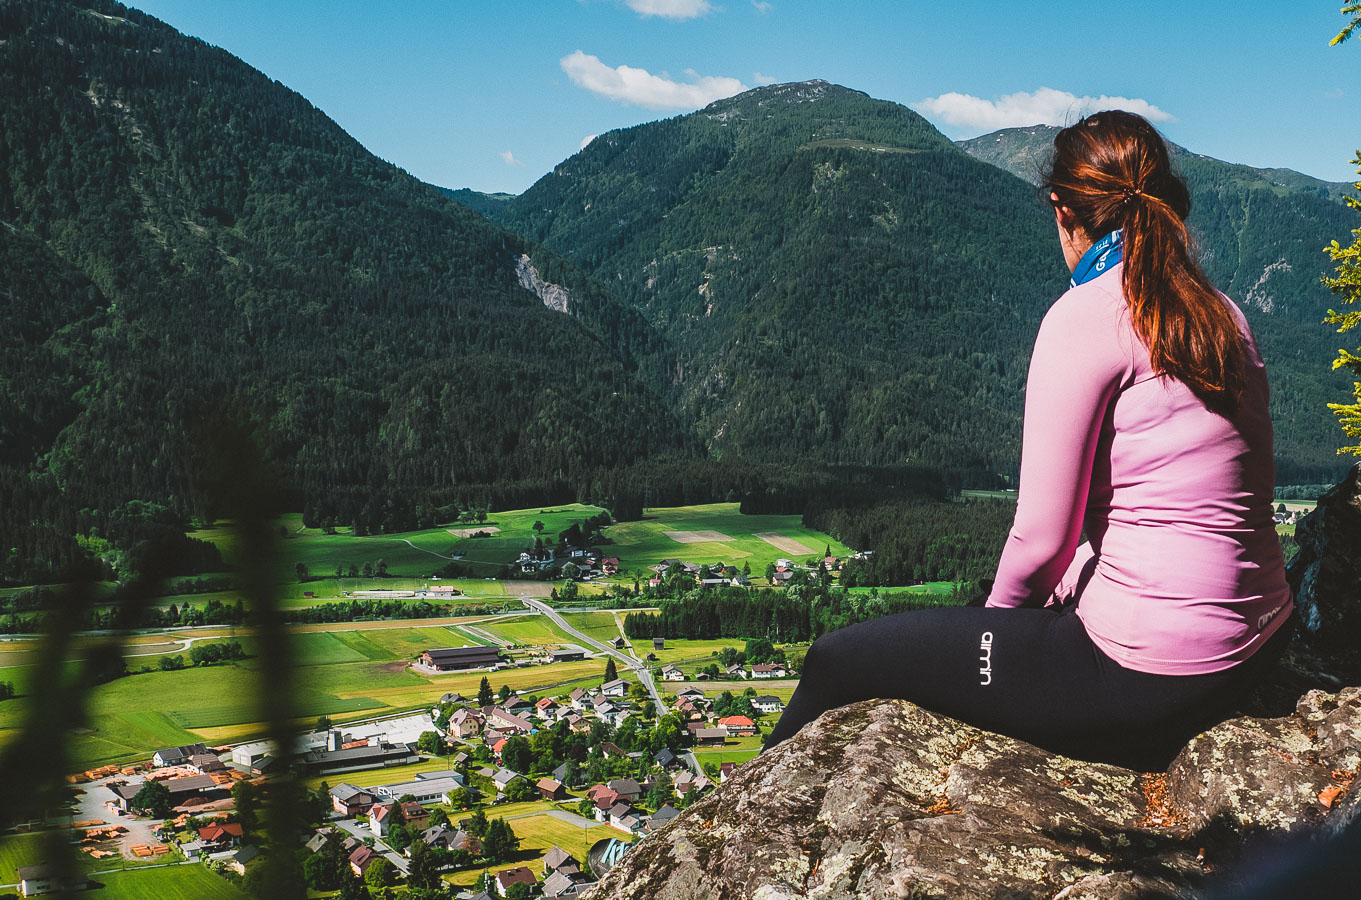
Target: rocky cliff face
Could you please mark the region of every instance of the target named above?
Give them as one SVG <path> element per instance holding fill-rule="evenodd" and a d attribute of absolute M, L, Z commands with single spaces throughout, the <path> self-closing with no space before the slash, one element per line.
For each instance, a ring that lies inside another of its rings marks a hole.
<path fill-rule="evenodd" d="M 1259 887 L 1277 877 L 1298 888 L 1309 873 L 1289 869 L 1326 868 L 1357 856 L 1322 842 L 1346 829 L 1353 844 L 1361 833 L 1361 689 L 1357 677 L 1358 618 L 1361 608 L 1361 472 L 1359 465 L 1297 530 L 1303 549 L 1292 570 L 1304 622 L 1278 673 L 1249 704 L 1251 714 L 1232 719 L 1192 739 L 1165 772 L 1147 773 L 1067 758 L 895 700 L 868 701 L 833 710 L 772 751 L 740 767 L 729 781 L 637 847 L 601 882 L 592 900 L 654 900 L 924 897 L 1084 898 L 1285 896 Z M 1284 859 L 1276 873 L 1264 872 L 1261 859 Z"/>
<path fill-rule="evenodd" d="M 516 271 L 519 284 L 525 289 L 536 295 L 548 308 L 564 313 L 569 313 L 570 295 L 564 287 L 543 280 L 527 254 L 521 254 L 516 265 Z"/>

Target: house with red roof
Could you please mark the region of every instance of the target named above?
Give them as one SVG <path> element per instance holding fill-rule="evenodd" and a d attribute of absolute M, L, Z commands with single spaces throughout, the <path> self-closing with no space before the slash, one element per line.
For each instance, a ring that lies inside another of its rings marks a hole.
<path fill-rule="evenodd" d="M 238 823 L 214 823 L 198 830 L 199 840 L 213 847 L 209 848 L 211 852 L 237 846 L 243 835 L 243 826 Z"/>
<path fill-rule="evenodd" d="M 741 715 L 731 715 L 718 719 L 718 725 L 727 729 L 729 735 L 754 735 L 758 733 L 755 723 L 751 718 Z"/>

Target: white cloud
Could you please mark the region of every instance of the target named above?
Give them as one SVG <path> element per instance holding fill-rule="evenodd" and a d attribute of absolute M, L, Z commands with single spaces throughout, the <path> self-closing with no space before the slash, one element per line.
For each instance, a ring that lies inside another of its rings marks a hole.
<path fill-rule="evenodd" d="M 759 72 L 753 72 L 753 78 L 754 82 L 759 85 L 767 85 L 775 83 L 777 79 L 771 76 L 766 76 Z"/>
<path fill-rule="evenodd" d="M 1079 97 L 1069 92 L 1043 87 L 1033 92 L 1021 92 L 1005 95 L 996 100 L 987 100 L 967 94 L 952 92 L 921 101 L 915 107 L 923 113 L 937 118 L 958 129 L 972 133 L 984 133 L 1002 128 L 1042 124 L 1067 125 L 1088 113 L 1105 109 L 1122 109 L 1139 114 L 1155 122 L 1174 120 L 1173 116 L 1143 99 L 1104 95 Z"/>
<path fill-rule="evenodd" d="M 663 75 L 654 75 L 644 69 L 621 65 L 612 69 L 598 58 L 578 50 L 560 60 L 562 69 L 576 85 L 611 99 L 651 109 L 694 109 L 747 90 L 746 85 L 736 78 L 699 75 L 692 70 L 687 70 L 691 83 L 678 82 Z"/>
<path fill-rule="evenodd" d="M 591 134 L 584 137 L 580 143 L 579 150 L 583 150 L 593 141 L 598 137 L 598 134 Z"/>
<path fill-rule="evenodd" d="M 773 4 L 764 0 L 750 0 L 753 7 L 763 14 L 767 13 L 773 8 Z"/>
<path fill-rule="evenodd" d="M 497 155 L 504 161 L 506 165 L 516 167 L 522 167 L 526 164 L 514 156 L 513 152 L 509 150 L 504 150 Z"/>
<path fill-rule="evenodd" d="M 712 11 L 713 7 L 707 0 L 623 0 L 629 8 L 643 16 L 655 16 L 680 21 L 705 15 Z"/>

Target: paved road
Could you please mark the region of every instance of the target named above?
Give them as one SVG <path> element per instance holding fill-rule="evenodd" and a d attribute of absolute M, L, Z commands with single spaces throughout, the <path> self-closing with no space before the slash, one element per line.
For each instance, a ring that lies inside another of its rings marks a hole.
<path fill-rule="evenodd" d="M 590 637 L 574 628 L 555 610 L 542 601 L 522 595 L 521 600 L 527 607 L 547 616 L 559 627 L 586 645 L 616 658 L 634 671 L 638 679 L 649 692 L 660 715 L 666 711 L 667 707 L 655 685 L 650 671 L 645 662 L 631 653 L 626 654 Z M 679 754 L 686 760 L 694 774 L 701 775 L 703 771 L 693 753 L 687 750 Z"/>
<path fill-rule="evenodd" d="M 375 838 L 374 834 L 370 828 L 351 819 L 336 819 L 331 823 L 363 842 L 366 838 Z M 408 874 L 410 861 L 406 858 L 389 847 L 379 837 L 375 846 L 389 862 L 396 866 L 403 876 Z"/>

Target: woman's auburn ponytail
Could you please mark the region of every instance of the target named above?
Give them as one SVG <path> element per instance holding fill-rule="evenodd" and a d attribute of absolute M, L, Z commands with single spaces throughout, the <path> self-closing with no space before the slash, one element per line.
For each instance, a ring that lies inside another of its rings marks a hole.
<path fill-rule="evenodd" d="M 1236 412 L 1245 389 L 1246 349 L 1234 315 L 1194 259 L 1192 241 L 1184 222 L 1169 204 L 1154 195 L 1135 194 L 1125 208 L 1123 285 L 1132 325 L 1148 349 L 1153 369 L 1181 381 L 1212 410 L 1228 417 Z"/>
<path fill-rule="evenodd" d="M 1236 412 L 1246 387 L 1247 351 L 1234 314 L 1196 262 L 1193 242 L 1184 222 L 1190 210 L 1189 191 L 1172 169 L 1167 145 L 1153 126 L 1140 116 L 1119 110 L 1095 113 L 1058 132 L 1045 183 L 1093 240 L 1118 228 L 1123 229 L 1123 286 L 1132 326 L 1149 351 L 1153 370 L 1181 381 L 1213 411 L 1228 416 Z"/>

